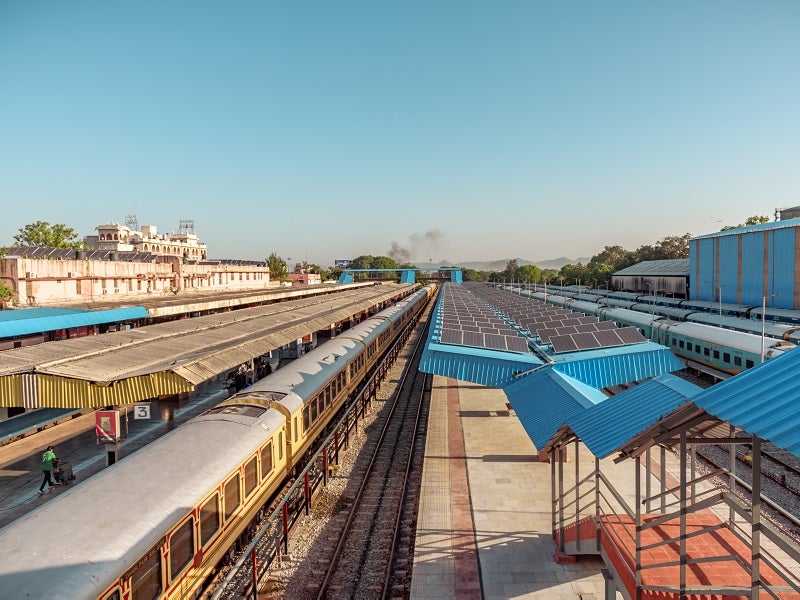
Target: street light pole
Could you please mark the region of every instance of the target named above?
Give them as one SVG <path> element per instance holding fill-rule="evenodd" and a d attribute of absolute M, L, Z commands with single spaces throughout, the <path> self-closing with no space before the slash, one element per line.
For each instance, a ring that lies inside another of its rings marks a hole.
<path fill-rule="evenodd" d="M 765 357 L 765 318 L 766 300 L 766 296 L 762 296 L 762 313 L 761 344 L 761 363 L 763 364 Z"/>

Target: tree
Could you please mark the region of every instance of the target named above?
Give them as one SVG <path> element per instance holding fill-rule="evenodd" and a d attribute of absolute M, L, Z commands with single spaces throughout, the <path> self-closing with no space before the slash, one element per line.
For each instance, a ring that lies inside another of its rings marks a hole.
<path fill-rule="evenodd" d="M 13 297 L 13 290 L 4 284 L 5 283 L 0 282 L 0 302 L 3 302 Z"/>
<path fill-rule="evenodd" d="M 539 281 L 542 275 L 542 271 L 539 267 L 532 265 L 525 265 L 517 269 L 516 274 L 517 280 L 523 283 L 534 283 Z"/>
<path fill-rule="evenodd" d="M 288 267 L 286 261 L 274 252 L 269 255 L 266 261 L 270 271 L 270 278 L 274 280 L 276 279 L 281 283 L 286 280 L 288 272 Z"/>
<path fill-rule="evenodd" d="M 579 282 L 582 284 L 586 284 L 588 278 L 587 275 L 587 268 L 581 262 L 576 264 L 567 264 L 562 267 L 560 273 L 560 277 L 563 277 L 564 284 L 567 285 L 577 284 Z"/>
<path fill-rule="evenodd" d="M 34 246 L 58 248 L 68 248 L 76 250 L 84 249 L 84 244 L 75 230 L 62 224 L 55 224 L 51 226 L 48 222 L 42 221 L 38 221 L 20 228 L 14 238 L 16 244 L 22 246 Z"/>
<path fill-rule="evenodd" d="M 514 258 L 507 263 L 506 269 L 502 272 L 502 278 L 508 283 L 518 280 L 517 272 L 519 267 L 518 268 L 518 263 Z"/>
<path fill-rule="evenodd" d="M 462 271 L 462 281 L 487 282 L 489 279 L 489 273 L 485 271 L 478 271 L 473 269 L 465 268 Z"/>
<path fill-rule="evenodd" d="M 767 223 L 770 221 L 768 216 L 760 215 L 755 215 L 747 218 L 744 224 L 733 225 L 729 225 L 722 227 L 720 231 L 725 231 L 753 225 Z"/>

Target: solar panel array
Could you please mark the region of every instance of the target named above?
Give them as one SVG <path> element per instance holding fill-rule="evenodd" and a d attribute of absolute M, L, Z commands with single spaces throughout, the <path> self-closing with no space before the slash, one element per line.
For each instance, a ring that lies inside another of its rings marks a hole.
<path fill-rule="evenodd" d="M 440 341 L 443 343 L 522 353 L 527 353 L 529 350 L 526 339 L 518 336 L 505 320 L 477 297 L 461 286 L 447 284 L 444 288 L 442 303 Z"/>
<path fill-rule="evenodd" d="M 483 284 L 466 283 L 462 286 L 467 290 L 513 322 L 522 330 L 527 332 L 543 344 L 551 344 L 554 353 L 558 353 L 618 346 L 644 342 L 647 341 L 635 327 L 618 328 L 612 321 L 599 321 L 596 317 L 553 306 Z"/>

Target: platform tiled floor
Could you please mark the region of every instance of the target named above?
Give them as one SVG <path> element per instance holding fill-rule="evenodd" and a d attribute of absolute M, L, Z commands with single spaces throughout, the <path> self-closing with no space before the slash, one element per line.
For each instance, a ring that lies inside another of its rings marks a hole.
<path fill-rule="evenodd" d="M 430 416 L 412 580 L 411 597 L 419 599 L 470 598 L 604 599 L 604 581 L 600 572 L 603 565 L 601 558 L 582 559 L 573 564 L 558 564 L 555 559 L 555 545 L 551 535 L 550 466 L 536 461 L 536 450 L 514 414 L 507 415 L 506 398 L 502 391 L 436 377 Z M 461 497 L 466 483 L 469 497 Z"/>

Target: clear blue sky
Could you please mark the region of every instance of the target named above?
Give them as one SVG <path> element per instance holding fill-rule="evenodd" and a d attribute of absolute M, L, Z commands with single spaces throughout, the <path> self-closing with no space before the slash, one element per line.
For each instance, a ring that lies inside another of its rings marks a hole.
<path fill-rule="evenodd" d="M 800 204 L 800 1 L 579 1 L 237 2 L 49 2 L 10 0 L 0 3 L 0 244 L 8 245 L 19 228 L 38 219 L 65 224 L 88 236 L 97 225 L 133 214 L 162 231 L 176 230 L 180 219 L 192 219 L 211 257 L 261 259 L 272 253 L 327 265 L 363 254 L 389 255 L 393 247 L 410 253 L 410 259 L 463 261 L 591 256 L 612 243 L 631 249 L 669 235 L 708 233 L 753 215 Z"/>

